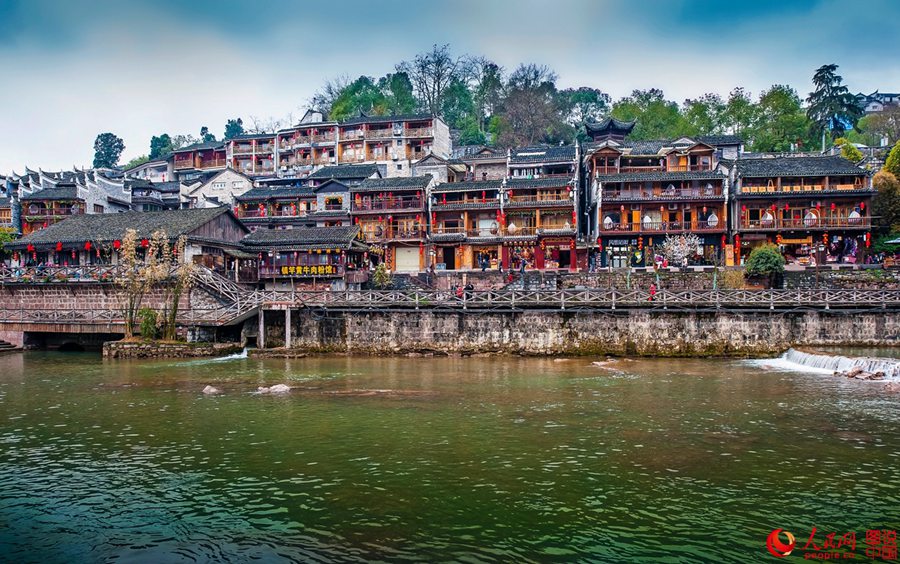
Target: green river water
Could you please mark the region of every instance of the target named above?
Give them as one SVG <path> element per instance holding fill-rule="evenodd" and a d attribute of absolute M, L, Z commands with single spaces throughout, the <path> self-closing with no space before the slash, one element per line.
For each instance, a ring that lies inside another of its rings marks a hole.
<path fill-rule="evenodd" d="M 104 361 L 96 354 L 31 352 L 0 357 L 0 562 L 242 562 L 391 560 L 460 561 L 748 562 L 776 560 L 766 552 L 765 538 L 775 527 L 793 531 L 802 547 L 814 525 L 821 533 L 856 531 L 861 545 L 867 529 L 900 527 L 900 394 L 885 393 L 879 384 L 763 367 L 747 361 L 654 359 L 618 362 L 614 371 L 591 365 L 591 359 L 323 357 L 291 360 Z M 255 388 L 280 382 L 295 388 L 285 396 L 258 395 Z M 222 388 L 224 395 L 207 397 L 200 392 L 207 383 Z"/>

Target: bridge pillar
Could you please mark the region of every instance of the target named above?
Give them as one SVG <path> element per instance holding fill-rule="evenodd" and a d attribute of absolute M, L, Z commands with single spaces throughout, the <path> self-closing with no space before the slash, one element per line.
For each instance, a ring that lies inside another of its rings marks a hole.
<path fill-rule="evenodd" d="M 257 348 L 260 349 L 265 348 L 265 332 L 264 313 L 264 309 L 260 306 L 258 317 L 258 325 Z"/>
<path fill-rule="evenodd" d="M 285 311 L 285 348 L 290 348 L 292 341 L 291 315 L 291 309 L 288 307 Z"/>

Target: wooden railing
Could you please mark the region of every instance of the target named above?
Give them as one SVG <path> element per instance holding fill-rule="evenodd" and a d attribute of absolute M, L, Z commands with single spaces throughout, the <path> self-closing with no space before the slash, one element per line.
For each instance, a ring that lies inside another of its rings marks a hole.
<path fill-rule="evenodd" d="M 641 190 L 603 190 L 602 197 L 605 200 L 615 201 L 658 200 L 684 200 L 718 198 L 724 197 L 721 187 L 716 187 L 712 189 L 702 188 L 698 188 L 667 190 L 657 190 L 653 191 Z"/>
<path fill-rule="evenodd" d="M 376 200 L 363 200 L 358 202 L 354 200 L 352 203 L 352 212 L 365 212 L 398 210 L 402 210 L 411 209 L 409 210 L 423 209 L 425 199 L 417 197 L 401 197 L 403 196 L 390 199 Z"/>
<path fill-rule="evenodd" d="M 725 229 L 725 224 L 721 219 L 713 224 L 706 221 L 682 222 L 673 221 L 669 222 L 643 222 L 621 223 L 602 223 L 602 230 L 608 232 L 662 232 L 709 231 L 720 231 Z"/>
<path fill-rule="evenodd" d="M 829 218 L 824 218 L 809 219 L 803 218 L 796 219 L 792 218 L 785 219 L 779 218 L 768 220 L 749 220 L 743 219 L 740 224 L 740 229 L 757 230 L 799 229 L 821 229 L 836 228 L 867 229 L 871 229 L 871 217 L 847 218 Z"/>

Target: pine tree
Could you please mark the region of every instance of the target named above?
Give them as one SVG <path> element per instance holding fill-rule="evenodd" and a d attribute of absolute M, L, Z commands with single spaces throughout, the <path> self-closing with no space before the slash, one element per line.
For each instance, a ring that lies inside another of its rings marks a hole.
<path fill-rule="evenodd" d="M 849 129 L 855 127 L 857 122 L 863 113 L 855 97 L 843 83 L 843 78 L 835 73 L 839 65 L 831 64 L 820 67 L 815 73 L 813 79 L 815 89 L 806 100 L 808 104 L 807 115 L 815 124 L 816 131 L 820 134 L 827 130 L 831 131 L 832 139 L 840 137 Z"/>

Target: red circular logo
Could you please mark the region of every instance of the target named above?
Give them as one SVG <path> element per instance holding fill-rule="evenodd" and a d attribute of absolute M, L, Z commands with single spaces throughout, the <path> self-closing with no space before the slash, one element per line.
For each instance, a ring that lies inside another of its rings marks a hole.
<path fill-rule="evenodd" d="M 795 546 L 795 538 L 791 533 L 782 529 L 775 529 L 767 536 L 766 544 L 768 551 L 774 556 L 780 558 L 785 557 L 791 553 Z M 787 538 L 787 543 L 782 542 L 779 536 L 782 532 Z"/>

